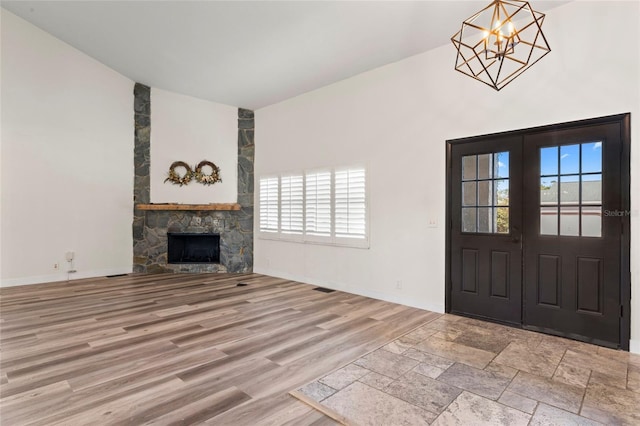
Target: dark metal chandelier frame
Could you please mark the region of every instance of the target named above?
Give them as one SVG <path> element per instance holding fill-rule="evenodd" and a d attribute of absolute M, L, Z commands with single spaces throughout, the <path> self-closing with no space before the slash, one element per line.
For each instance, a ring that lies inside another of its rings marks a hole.
<path fill-rule="evenodd" d="M 513 0 L 494 0 L 493 2 L 463 22 L 462 27 L 451 39 L 457 50 L 455 69 L 460 72 L 486 84 L 499 91 L 551 51 L 541 28 L 545 15 L 532 9 L 527 1 Z"/>

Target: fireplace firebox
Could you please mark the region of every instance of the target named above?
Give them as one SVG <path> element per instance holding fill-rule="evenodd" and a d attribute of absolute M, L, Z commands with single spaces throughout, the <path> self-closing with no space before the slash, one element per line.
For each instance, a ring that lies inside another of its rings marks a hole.
<path fill-rule="evenodd" d="M 167 261 L 170 264 L 203 263 L 220 263 L 220 234 L 186 233 L 167 233 L 168 238 Z"/>

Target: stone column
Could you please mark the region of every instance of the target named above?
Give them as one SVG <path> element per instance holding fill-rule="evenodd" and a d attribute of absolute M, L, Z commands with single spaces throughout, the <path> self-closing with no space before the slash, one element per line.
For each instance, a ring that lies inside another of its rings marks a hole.
<path fill-rule="evenodd" d="M 137 83 L 134 87 L 134 120 L 135 124 L 134 143 L 134 191 L 133 195 L 134 201 L 133 224 L 132 230 L 133 234 L 133 272 L 146 272 L 146 255 L 143 251 L 146 246 L 144 242 L 145 212 L 134 209 L 136 204 L 141 203 L 145 204 L 150 202 L 150 133 L 151 129 L 150 120 L 150 87 Z"/>
<path fill-rule="evenodd" d="M 238 252 L 236 248 L 236 256 L 228 267 L 231 272 L 253 272 L 253 249 L 254 191 L 254 158 L 255 154 L 254 137 L 254 111 L 239 108 L 238 113 L 238 202 L 241 206 L 241 210 L 237 216 L 237 231 L 242 237 L 241 245 Z"/>

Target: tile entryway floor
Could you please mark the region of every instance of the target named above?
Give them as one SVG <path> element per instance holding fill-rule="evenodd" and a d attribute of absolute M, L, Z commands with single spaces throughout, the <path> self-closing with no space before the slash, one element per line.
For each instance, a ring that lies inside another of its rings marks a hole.
<path fill-rule="evenodd" d="M 574 341 L 452 315 L 443 315 L 361 358 L 291 393 L 347 424 L 370 425 L 407 425 L 422 424 L 445 425 L 596 425 L 601 424 L 640 425 L 640 356 Z"/>

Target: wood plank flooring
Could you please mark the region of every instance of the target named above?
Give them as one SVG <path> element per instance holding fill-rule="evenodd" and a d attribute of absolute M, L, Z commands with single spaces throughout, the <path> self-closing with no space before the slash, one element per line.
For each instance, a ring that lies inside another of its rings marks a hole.
<path fill-rule="evenodd" d="M 322 293 L 305 284 L 254 274 L 161 274 L 101 278 L 0 289 L 0 422 L 4 425 L 162 424 L 269 425 L 328 425 L 334 422 L 286 393 L 359 357 L 420 325 L 438 318 L 439 314 L 340 292 Z"/>

